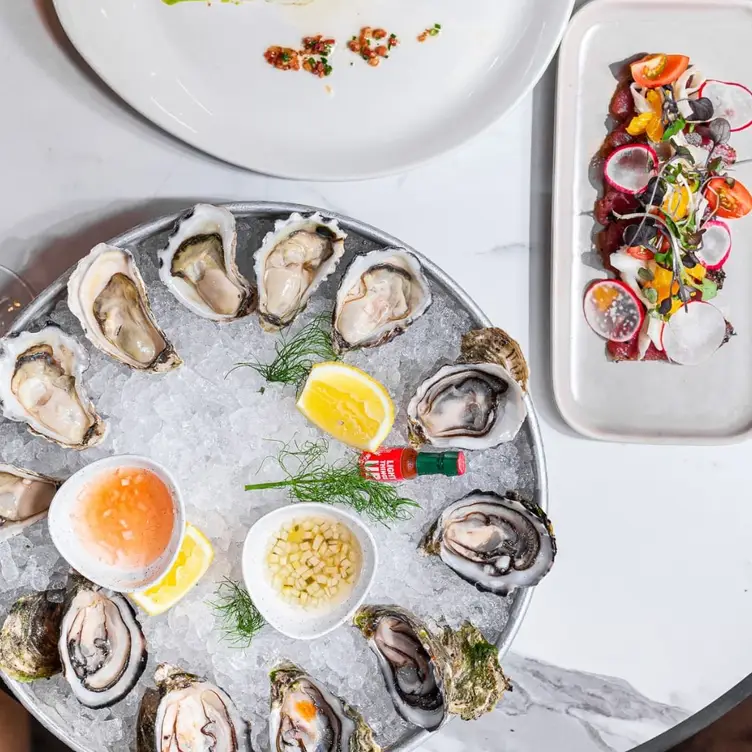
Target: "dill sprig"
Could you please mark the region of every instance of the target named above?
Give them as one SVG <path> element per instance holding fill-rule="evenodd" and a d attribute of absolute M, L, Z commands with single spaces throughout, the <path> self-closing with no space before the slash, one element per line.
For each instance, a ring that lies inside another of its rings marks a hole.
<path fill-rule="evenodd" d="M 356 458 L 348 458 L 332 463 L 327 461 L 329 445 L 325 438 L 315 441 L 306 441 L 301 444 L 293 443 L 284 445 L 275 458 L 287 479 L 280 481 L 246 485 L 245 491 L 287 488 L 291 501 L 348 505 L 359 513 L 364 513 L 381 524 L 408 519 L 419 504 L 400 495 L 396 486 L 362 477 Z"/>
<path fill-rule="evenodd" d="M 331 313 L 326 312 L 316 316 L 294 336 L 288 338 L 283 335 L 275 347 L 276 355 L 271 363 L 262 363 L 258 361 L 238 363 L 228 374 L 240 367 L 250 367 L 262 376 L 267 382 L 297 385 L 301 383 L 307 378 L 312 366 L 317 359 L 328 361 L 340 359 L 333 346 L 331 330 Z"/>
<path fill-rule="evenodd" d="M 243 648 L 248 647 L 255 636 L 266 624 L 265 620 L 254 604 L 245 588 L 240 584 L 228 578 L 224 578 L 215 589 L 215 600 L 208 603 L 220 619 L 220 626 L 226 638 L 233 646 Z"/>

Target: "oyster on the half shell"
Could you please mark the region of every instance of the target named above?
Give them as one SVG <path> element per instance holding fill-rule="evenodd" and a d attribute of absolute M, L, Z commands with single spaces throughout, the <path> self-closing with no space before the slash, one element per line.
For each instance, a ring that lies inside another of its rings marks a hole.
<path fill-rule="evenodd" d="M 272 331 L 289 325 L 306 306 L 311 295 L 335 269 L 345 251 L 344 243 L 347 236 L 335 220 L 326 220 L 317 212 L 307 217 L 294 212 L 287 220 L 277 220 L 272 231 L 266 235 L 259 250 L 255 254 L 255 269 L 259 293 L 259 315 L 264 328 Z"/>
<path fill-rule="evenodd" d="M 357 348 L 379 346 L 405 331 L 412 323 L 426 312 L 432 301 L 430 286 L 417 257 L 403 249 L 395 248 L 375 251 L 356 257 L 347 269 L 337 292 L 333 321 L 334 344 L 341 351 Z"/>
<path fill-rule="evenodd" d="M 165 248 L 158 252 L 160 278 L 175 297 L 184 305 L 199 316 L 216 321 L 230 321 L 246 315 L 254 310 L 256 303 L 256 291 L 240 273 L 236 261 L 237 240 L 236 219 L 228 209 L 207 204 L 198 204 L 178 219 Z"/>
<path fill-rule="evenodd" d="M 271 672 L 270 749 L 274 752 L 379 752 L 380 748 L 374 740 L 372 731 L 358 711 L 350 706 L 294 664 L 285 661 Z"/>
<path fill-rule="evenodd" d="M 88 354 L 74 339 L 55 326 L 50 325 L 37 332 L 24 332 L 0 340 L 0 397 L 3 415 L 10 420 L 27 423 L 30 431 L 62 446 L 81 450 L 99 443 L 105 436 L 106 426 L 87 397 L 82 384 L 82 376 L 88 365 Z"/>
<path fill-rule="evenodd" d="M 108 596 L 98 587 L 85 581 L 74 586 L 69 594 L 60 629 L 59 650 L 64 675 L 75 697 L 86 707 L 95 708 L 107 707 L 119 701 L 133 689 L 145 668 L 147 659 L 146 642 L 133 608 L 123 595 L 115 593 Z"/>
<path fill-rule="evenodd" d="M 145 285 L 131 253 L 126 250 L 100 243 L 79 262 L 68 283 L 68 307 L 80 322 L 86 336 L 96 347 L 117 360 L 135 369 L 158 373 L 166 372 L 180 366 L 182 362 L 158 325 L 152 313 Z"/>
<path fill-rule="evenodd" d="M 39 520 L 44 518 L 60 483 L 50 478 L 16 466 L 0 463 L 0 542 L 20 532 L 28 526 Z"/>
<path fill-rule="evenodd" d="M 420 549 L 428 555 L 437 555 L 458 575 L 481 590 L 505 596 L 518 587 L 530 587 L 537 584 L 552 568 L 556 552 L 556 544 L 551 523 L 540 507 L 524 500 L 516 493 L 508 492 L 505 497 L 492 492 L 476 490 L 445 508 L 421 542 Z"/>
<path fill-rule="evenodd" d="M 431 731 L 438 729 L 449 718 L 445 690 L 452 685 L 448 655 L 441 644 L 413 614 L 397 606 L 365 606 L 360 608 L 353 618 L 353 623 L 362 633 L 376 657 L 389 694 L 398 713 L 408 722 Z"/>
<path fill-rule="evenodd" d="M 200 752 L 252 752 L 249 726 L 241 716 L 229 695 L 216 685 L 201 677 L 188 673 L 177 667 L 167 664 L 160 664 L 155 672 L 156 690 L 147 690 L 142 700 L 139 713 L 137 735 L 137 752 L 175 752 L 181 750 Z"/>
<path fill-rule="evenodd" d="M 23 596 L 18 599 L 9 612 L 0 631 L 0 668 L 12 678 L 21 682 L 28 682 L 49 677 L 59 672 L 61 667 L 58 649 L 58 641 L 63 610 L 63 603 L 52 600 L 50 592 L 39 592 Z"/>
<path fill-rule="evenodd" d="M 528 367 L 518 344 L 501 329 L 488 328 L 471 331 L 463 337 L 460 362 L 444 366 L 420 385 L 407 407 L 407 412 L 411 441 L 415 444 L 427 443 L 439 448 L 452 447 L 463 449 L 487 449 L 515 438 L 527 416 L 525 393 L 528 377 Z"/>
<path fill-rule="evenodd" d="M 438 448 L 453 447 L 461 449 L 486 449 L 514 439 L 527 416 L 523 390 L 502 366 L 492 363 L 445 365 L 420 385 L 408 405 L 407 412 L 412 441 L 417 444 L 428 443 Z"/>

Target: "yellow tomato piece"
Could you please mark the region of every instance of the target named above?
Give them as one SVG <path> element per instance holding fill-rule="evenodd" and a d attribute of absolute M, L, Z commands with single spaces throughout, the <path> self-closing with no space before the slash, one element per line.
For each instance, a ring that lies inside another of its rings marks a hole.
<path fill-rule="evenodd" d="M 674 187 L 667 193 L 662 205 L 662 211 L 675 221 L 681 220 L 687 216 L 688 211 L 691 198 L 691 192 L 688 187 L 684 186 Z"/>
<path fill-rule="evenodd" d="M 702 281 L 706 277 L 707 269 L 702 264 L 698 264 L 693 267 L 686 270 L 689 275 L 693 278 L 698 281 Z"/>
<path fill-rule="evenodd" d="M 637 136 L 645 133 L 648 126 L 654 117 L 654 113 L 650 112 L 648 113 L 643 113 L 634 117 L 626 129 L 629 134 L 633 136 Z"/>

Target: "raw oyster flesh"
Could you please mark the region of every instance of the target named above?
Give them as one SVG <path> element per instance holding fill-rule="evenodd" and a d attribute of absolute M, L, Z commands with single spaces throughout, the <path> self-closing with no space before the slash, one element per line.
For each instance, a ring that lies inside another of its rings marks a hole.
<path fill-rule="evenodd" d="M 132 256 L 128 251 L 104 244 L 99 244 L 79 262 L 68 283 L 68 307 L 78 319 L 88 339 L 100 350 L 132 368 L 157 373 L 168 371 L 180 366 L 182 362 L 153 317 L 145 285 Z"/>
<path fill-rule="evenodd" d="M 505 497 L 492 492 L 475 491 L 450 505 L 442 512 L 421 543 L 420 548 L 427 554 L 439 556 L 456 573 L 479 589 L 505 596 L 518 587 L 529 587 L 538 583 L 550 570 L 556 554 L 556 545 L 552 527 L 544 512 L 537 506 L 509 491 Z"/>
<path fill-rule="evenodd" d="M 59 672 L 61 667 L 58 651 L 58 641 L 63 610 L 63 603 L 52 601 L 52 593 L 40 592 L 21 597 L 12 607 L 0 631 L 0 668 L 12 678 L 21 682 L 28 682 L 49 677 Z"/>
<path fill-rule="evenodd" d="M 98 443 L 105 437 L 106 427 L 103 421 L 96 413 L 83 388 L 82 376 L 88 365 L 88 354 L 73 338 L 51 325 L 33 333 L 25 332 L 0 340 L 0 396 L 4 416 L 9 419 L 27 423 L 31 431 L 63 446 L 82 450 Z"/>
<path fill-rule="evenodd" d="M 156 690 L 146 690 L 140 708 L 137 735 L 137 752 L 252 752 L 249 726 L 239 713 L 231 698 L 223 690 L 207 680 L 168 664 L 160 664 L 155 672 Z"/>
<path fill-rule="evenodd" d="M 216 321 L 229 321 L 245 316 L 254 310 L 256 303 L 256 291 L 240 273 L 236 262 L 237 240 L 236 219 L 228 209 L 207 204 L 199 204 L 179 218 L 165 248 L 158 253 L 161 280 L 179 301 L 199 316 Z"/>
<path fill-rule="evenodd" d="M 347 269 L 337 293 L 333 321 L 334 343 L 340 351 L 363 347 L 373 347 L 389 341 L 406 330 L 409 326 L 427 311 L 432 301 L 431 290 L 420 263 L 416 256 L 402 249 L 388 249 L 372 252 L 355 258 Z"/>
<path fill-rule="evenodd" d="M 263 326 L 271 331 L 289 325 L 306 306 L 311 295 L 335 269 L 345 250 L 344 242 L 347 237 L 335 220 L 325 220 L 318 212 L 308 217 L 295 213 L 285 220 L 276 220 L 274 230 L 266 235 L 261 247 L 255 254 L 255 268 L 259 289 L 259 314 Z"/>
<path fill-rule="evenodd" d="M 57 481 L 21 468 L 0 463 L 0 542 L 20 532 L 29 525 L 46 516 L 47 511 L 59 485 Z"/>
<path fill-rule="evenodd" d="M 379 752 L 380 748 L 374 741 L 372 731 L 359 712 L 334 695 L 318 682 L 292 663 L 283 663 L 271 672 L 270 749 L 274 752 Z"/>
<path fill-rule="evenodd" d="M 70 592 L 60 631 L 59 650 L 64 675 L 77 699 L 84 705 L 91 708 L 107 707 L 119 701 L 134 687 L 144 670 L 147 658 L 146 643 L 133 609 L 124 596 L 117 594 L 107 595 L 99 588 L 88 583 L 76 587 Z"/>

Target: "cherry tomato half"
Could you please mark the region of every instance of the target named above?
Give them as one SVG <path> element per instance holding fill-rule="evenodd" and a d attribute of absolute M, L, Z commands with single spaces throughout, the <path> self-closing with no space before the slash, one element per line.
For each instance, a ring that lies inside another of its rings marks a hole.
<path fill-rule="evenodd" d="M 631 256 L 637 259 L 642 260 L 650 260 L 654 258 L 654 253 L 647 248 L 643 246 L 631 246 L 626 248 L 626 253 Z"/>
<path fill-rule="evenodd" d="M 689 57 L 682 55 L 653 54 L 645 57 L 631 64 L 631 73 L 634 80 L 639 86 L 649 88 L 656 88 L 673 83 L 679 79 L 689 66 Z"/>
<path fill-rule="evenodd" d="M 745 217 L 752 209 L 752 195 L 740 181 L 729 181 L 721 176 L 710 180 L 705 190 L 705 196 L 711 208 L 718 217 L 731 219 Z"/>

